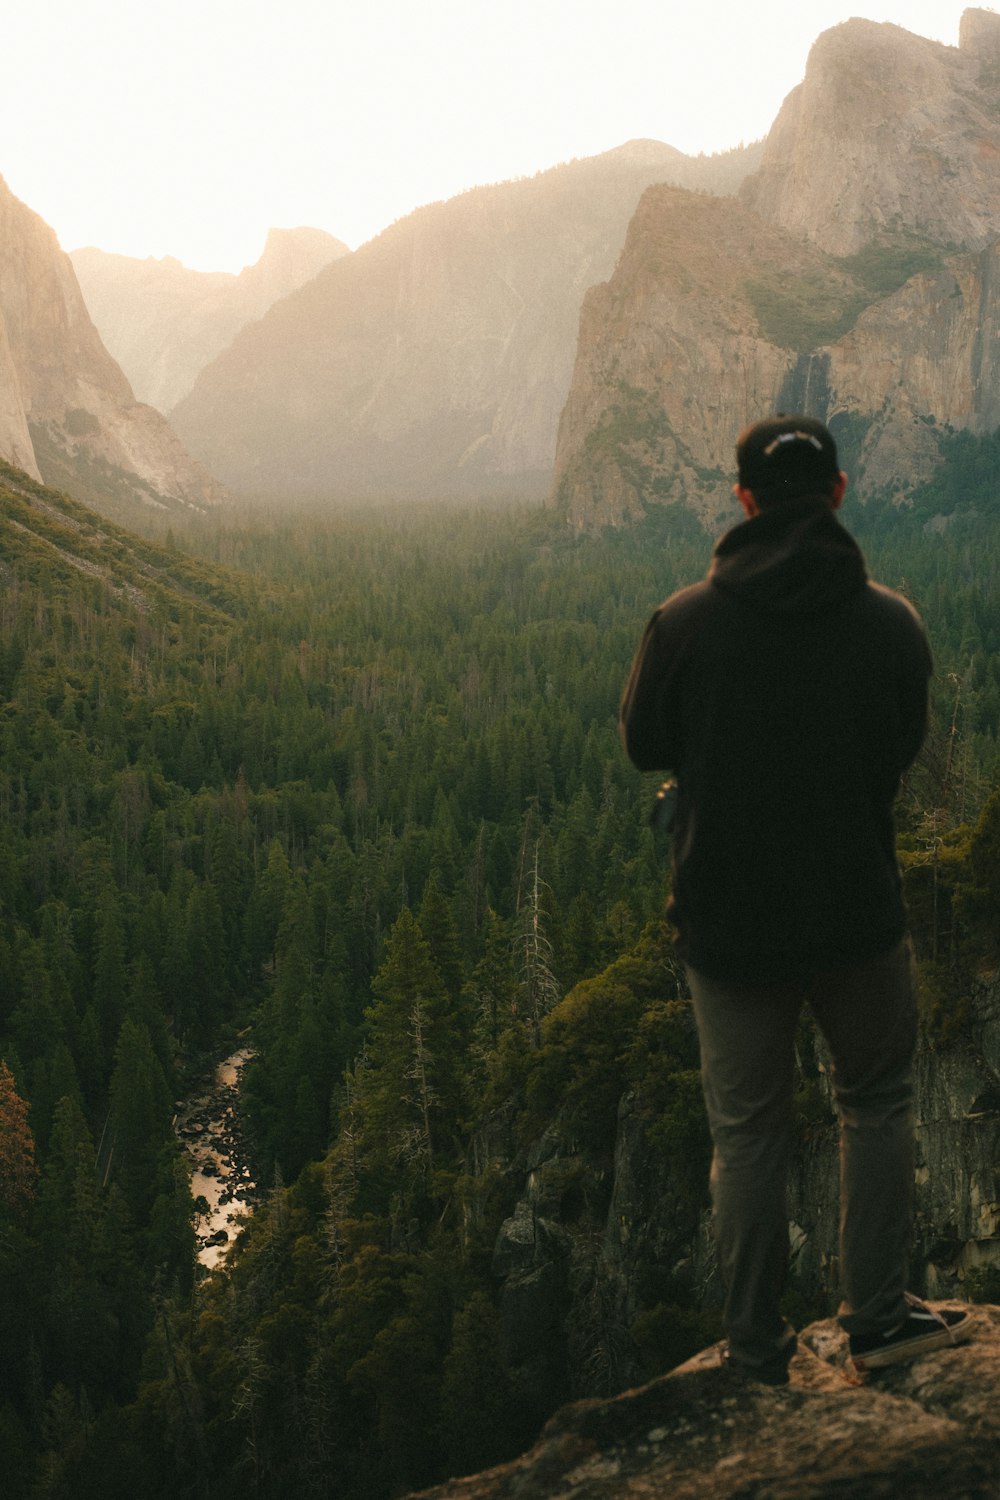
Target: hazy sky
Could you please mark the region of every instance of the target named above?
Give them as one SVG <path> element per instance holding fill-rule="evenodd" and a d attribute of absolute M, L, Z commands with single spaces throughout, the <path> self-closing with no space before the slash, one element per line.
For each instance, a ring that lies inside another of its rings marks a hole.
<path fill-rule="evenodd" d="M 351 0 L 6 0 L 0 30 L 0 173 L 14 192 L 54 227 L 65 250 L 88 244 L 135 256 L 172 254 L 194 268 L 235 270 L 259 258 L 268 226 L 316 225 L 355 246 L 423 203 L 615 147 L 634 137 L 653 137 L 690 153 L 717 151 L 764 135 L 786 94 L 801 80 L 809 47 L 819 33 L 855 13 L 957 46 L 962 0 L 682 0 Z"/>

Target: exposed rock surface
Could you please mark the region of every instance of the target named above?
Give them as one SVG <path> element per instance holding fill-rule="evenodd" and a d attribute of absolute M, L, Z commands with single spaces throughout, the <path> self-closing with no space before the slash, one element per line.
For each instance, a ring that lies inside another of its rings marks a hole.
<path fill-rule="evenodd" d="M 942 433 L 955 429 L 990 434 L 1000 425 L 997 246 L 1000 227 L 1000 14 L 966 11 L 957 50 L 913 35 L 896 26 L 852 19 L 822 36 L 812 50 L 805 82 L 789 96 L 766 142 L 761 168 L 743 180 L 738 205 L 660 188 L 648 190 L 629 229 L 625 250 L 609 283 L 592 289 L 583 306 L 576 366 L 560 427 L 551 500 L 575 526 L 617 524 L 656 504 L 681 501 L 712 525 L 736 515 L 729 498 L 734 437 L 744 423 L 779 409 L 807 409 L 849 440 L 853 483 L 862 497 L 899 502 L 935 472 Z"/>
<path fill-rule="evenodd" d="M 833 1495 L 861 1500 L 940 1500 L 941 1496 L 994 1500 L 1000 1491 L 1000 1411 L 995 1396 L 1000 1373 L 1000 1307 L 973 1308 L 975 1341 L 888 1369 L 861 1385 L 845 1372 L 845 1340 L 833 1322 L 811 1325 L 792 1364 L 790 1386 L 776 1389 L 737 1380 L 720 1365 L 719 1349 L 710 1349 L 662 1379 L 609 1400 L 581 1402 L 561 1409 L 548 1423 L 535 1447 L 517 1461 L 469 1478 L 452 1480 L 423 1494 L 436 1500 L 535 1500 L 562 1497 L 589 1500 L 627 1496 L 669 1497 L 674 1500 L 816 1500 Z"/>
<path fill-rule="evenodd" d="M 243 492 L 282 496 L 473 495 L 492 490 L 543 498 L 549 482 L 557 423 L 571 376 L 581 299 L 588 286 L 610 275 L 641 192 L 648 184 L 666 179 L 731 191 L 760 154 L 756 147 L 715 158 L 691 159 L 658 142 L 638 141 L 596 158 L 572 162 L 530 178 L 481 188 L 413 213 L 273 307 L 260 322 L 248 326 L 170 415 L 183 439 L 226 483 Z"/>
<path fill-rule="evenodd" d="M 848 268 L 732 203 L 658 186 L 643 196 L 613 278 L 589 292 L 584 303 L 574 378 L 559 428 L 552 498 L 574 525 L 617 524 L 640 513 L 648 504 L 682 501 L 711 524 L 735 513 L 730 494 L 734 437 L 746 421 L 778 409 L 805 409 L 837 426 L 852 417 L 864 430 L 857 481 L 863 500 L 877 493 L 895 501 L 932 473 L 939 456 L 938 435 L 949 427 L 987 434 L 1000 426 L 1000 247 L 942 257 L 890 295 L 874 301 Z M 803 354 L 762 331 L 759 289 L 794 306 L 796 296 L 813 297 L 819 307 L 864 307 L 846 333 Z"/>
<path fill-rule="evenodd" d="M 500 1229 L 493 1255 L 505 1361 L 526 1401 L 539 1413 L 572 1396 L 612 1391 L 648 1377 L 670 1357 L 670 1336 L 698 1334 L 698 1315 L 719 1306 L 721 1294 L 707 1210 L 707 1147 L 686 1136 L 683 1154 L 670 1156 L 654 1138 L 656 1116 L 631 1092 L 620 1100 L 615 1138 L 600 1152 L 584 1148 L 556 1122 L 525 1152 L 511 1152 L 500 1129 L 486 1142 L 473 1170 L 503 1167 L 520 1186 L 516 1205 Z M 966 1000 L 960 1037 L 945 1047 L 921 1041 L 916 1074 L 917 1155 L 913 1290 L 942 1299 L 993 1296 L 1000 1272 L 1000 979 L 980 981 Z M 789 1288 L 811 1315 L 837 1304 L 838 1144 L 822 1049 L 817 1041 L 814 1057 L 803 1054 L 789 1199 L 792 1252 Z"/>
<path fill-rule="evenodd" d="M 574 381 L 559 425 L 553 494 L 574 524 L 616 524 L 640 513 L 644 504 L 681 499 L 713 523 L 733 506 L 724 478 L 730 465 L 733 439 L 751 410 L 768 410 L 797 360 L 794 352 L 763 336 L 749 288 L 754 277 L 778 283 L 792 278 L 826 280 L 850 293 L 852 281 L 812 245 L 772 228 L 734 202 L 658 185 L 646 191 L 631 223 L 622 255 L 611 281 L 591 289 L 583 304 Z"/>
<path fill-rule="evenodd" d="M 852 19 L 822 34 L 811 50 L 803 83 L 789 94 L 768 136 L 760 169 L 740 189 L 743 202 L 768 220 L 811 239 L 834 254 L 848 255 L 885 233 L 909 232 L 949 247 L 983 248 L 1000 234 L 1000 194 L 997 187 L 1000 142 L 1000 15 L 980 9 L 964 13 L 958 49 L 923 38 L 892 24 Z"/>
<path fill-rule="evenodd" d="M 190 391 L 200 370 L 222 352 L 245 324 L 262 316 L 272 304 L 314 277 L 329 262 L 349 253 L 347 245 L 318 229 L 304 228 L 291 230 L 271 229 L 261 259 L 238 274 L 198 272 L 185 267 L 173 257 L 136 259 L 88 247 L 69 253 L 88 308 L 106 346 L 127 376 L 138 399 L 166 413 Z"/>
<path fill-rule="evenodd" d="M 36 479 L 70 491 L 101 509 L 147 503 L 201 508 L 225 498 L 225 490 L 187 453 L 161 414 L 136 402 L 125 376 L 105 349 L 85 307 L 70 260 L 60 249 L 53 231 L 11 193 L 0 178 L 0 456 Z"/>
<path fill-rule="evenodd" d="M 867 427 L 862 453 L 865 492 L 880 490 L 895 500 L 934 469 L 938 453 L 935 430 L 950 426 L 981 434 L 994 432 L 1000 422 L 1000 246 L 995 243 L 975 254 L 947 256 L 936 270 L 915 275 L 900 291 L 864 311 L 852 329 L 817 358 L 824 368 L 825 398 L 819 403 L 821 416 L 855 413 Z"/>

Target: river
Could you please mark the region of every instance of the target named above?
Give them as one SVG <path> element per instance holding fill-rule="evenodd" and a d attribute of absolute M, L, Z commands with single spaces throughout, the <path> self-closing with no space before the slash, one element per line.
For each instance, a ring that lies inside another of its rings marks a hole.
<path fill-rule="evenodd" d="M 252 1214 L 256 1189 L 243 1155 L 235 1107 L 240 1071 L 252 1053 L 244 1046 L 218 1064 L 210 1082 L 178 1110 L 175 1121 L 176 1134 L 193 1162 L 191 1192 L 194 1200 L 203 1199 L 209 1207 L 197 1216 L 198 1263 L 209 1271 L 220 1265 L 238 1233 L 240 1220 Z"/>

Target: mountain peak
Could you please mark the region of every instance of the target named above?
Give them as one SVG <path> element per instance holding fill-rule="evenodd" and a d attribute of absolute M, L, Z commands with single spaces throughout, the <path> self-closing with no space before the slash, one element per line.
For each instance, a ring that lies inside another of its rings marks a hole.
<path fill-rule="evenodd" d="M 72 252 L 71 258 L 90 313 L 106 345 L 126 373 L 137 397 L 165 413 L 188 393 L 199 371 L 223 351 L 244 325 L 261 317 L 271 305 L 316 276 L 330 261 L 350 253 L 347 246 L 319 228 L 270 228 L 261 257 L 238 273 L 187 269 L 174 257 L 135 259 L 90 248 Z"/>
<path fill-rule="evenodd" d="M 260 316 L 271 303 L 309 280 L 332 261 L 351 253 L 347 245 L 323 230 L 311 227 L 283 228 L 272 227 L 268 231 L 263 252 L 257 262 L 243 269 L 238 279 L 246 286 L 254 285 L 264 302 L 255 315 Z"/>
<path fill-rule="evenodd" d="M 978 8 L 970 8 L 964 12 L 960 22 L 959 45 L 960 50 L 975 53 L 983 58 L 1000 56 L 1000 14 L 993 10 Z"/>
<path fill-rule="evenodd" d="M 139 505 L 201 509 L 225 498 L 225 492 L 185 451 L 162 416 L 136 401 L 127 379 L 102 342 L 86 308 L 71 261 L 60 248 L 53 229 L 4 186 L 0 190 L 0 457 L 28 475 L 102 506 L 132 511 Z"/>
<path fill-rule="evenodd" d="M 601 154 L 600 161 L 637 165 L 656 165 L 663 162 L 671 162 L 683 159 L 684 153 L 669 145 L 652 138 L 634 138 Z"/>
<path fill-rule="evenodd" d="M 338 254 L 347 253 L 349 247 L 326 231 L 315 227 L 301 226 L 292 228 L 278 227 L 270 227 L 267 233 L 262 259 L 274 254 L 284 252 L 290 245 L 302 249 L 311 248 L 318 252 L 327 252 L 329 259 Z"/>
<path fill-rule="evenodd" d="M 743 202 L 771 222 L 810 239 L 834 255 L 848 255 L 887 237 L 916 234 L 939 245 L 981 249 L 1000 235 L 1000 200 L 996 192 L 996 161 L 1000 153 L 1000 81 L 995 68 L 983 65 L 1000 48 L 1000 17 L 985 11 L 965 12 L 961 49 L 915 35 L 898 25 L 853 18 L 821 34 L 810 51 L 804 80 L 786 99 L 766 141 L 760 168 L 739 189 Z"/>
<path fill-rule="evenodd" d="M 556 429 L 569 383 L 584 291 L 611 274 L 640 194 L 651 183 L 678 179 L 700 187 L 716 180 L 720 163 L 695 160 L 656 140 L 634 140 L 601 155 L 569 161 L 529 178 L 477 187 L 450 200 L 418 209 L 272 307 L 201 374 L 192 393 L 171 412 L 185 439 L 233 488 L 282 495 L 468 496 L 492 493 L 541 499 L 548 487 Z M 751 161 L 738 153 L 720 166 L 731 178 Z"/>

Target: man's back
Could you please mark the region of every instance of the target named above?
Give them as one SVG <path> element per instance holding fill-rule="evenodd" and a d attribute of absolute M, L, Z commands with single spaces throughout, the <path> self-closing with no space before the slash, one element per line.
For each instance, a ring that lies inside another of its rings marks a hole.
<path fill-rule="evenodd" d="M 862 556 L 824 498 L 801 496 L 732 529 L 717 548 L 708 581 L 681 592 L 662 606 L 649 626 L 622 703 L 623 738 L 631 758 L 644 769 L 671 769 L 679 781 L 673 893 L 669 910 L 688 960 L 709 976 L 769 979 L 869 956 L 896 943 L 905 928 L 894 849 L 892 806 L 901 773 L 916 754 L 925 729 L 929 652 L 919 620 L 904 599 L 867 581 Z"/>

